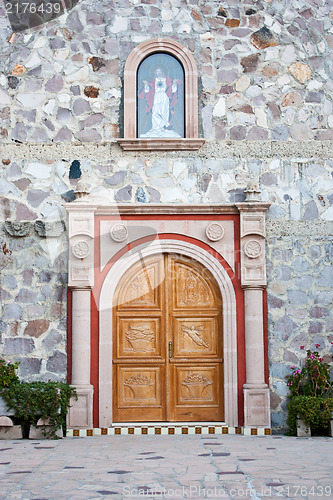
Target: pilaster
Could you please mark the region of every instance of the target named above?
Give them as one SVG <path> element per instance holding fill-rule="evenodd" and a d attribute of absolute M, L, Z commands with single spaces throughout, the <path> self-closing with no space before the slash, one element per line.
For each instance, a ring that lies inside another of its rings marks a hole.
<path fill-rule="evenodd" d="M 95 206 L 86 204 L 79 200 L 66 206 L 69 216 L 69 286 L 72 291 L 72 378 L 71 383 L 77 393 L 77 398 L 72 398 L 67 420 L 68 428 L 93 428 L 93 387 L 90 382 L 91 342 L 91 292 L 94 286 L 94 218 Z"/>
<path fill-rule="evenodd" d="M 264 327 L 263 304 L 263 291 L 266 286 L 265 234 L 265 213 L 270 205 L 256 200 L 258 190 L 253 188 L 247 192 L 249 201 L 237 204 L 240 215 L 241 261 L 241 285 L 244 290 L 245 318 L 246 369 L 246 382 L 243 387 L 244 395 L 244 427 L 270 427 L 270 399 L 269 388 L 265 382 L 264 371 Z"/>

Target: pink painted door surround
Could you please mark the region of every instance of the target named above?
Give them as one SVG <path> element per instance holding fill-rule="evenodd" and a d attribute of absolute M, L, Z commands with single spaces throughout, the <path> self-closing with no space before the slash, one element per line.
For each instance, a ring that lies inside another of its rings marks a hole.
<path fill-rule="evenodd" d="M 266 283 L 265 250 L 265 213 L 269 205 L 258 201 L 249 201 L 233 205 L 132 205 L 128 204 L 113 206 L 100 205 L 88 196 L 66 205 L 69 216 L 69 286 L 72 298 L 70 370 L 72 375 L 71 382 L 77 389 L 78 400 L 74 401 L 68 417 L 68 428 L 110 427 L 114 424 L 112 420 L 113 372 L 112 354 L 113 324 L 112 306 L 114 297 L 122 277 L 129 268 L 147 257 L 161 253 L 175 254 L 200 263 L 213 275 L 220 289 L 223 307 L 223 326 L 224 390 L 225 426 L 270 427 L 269 389 L 267 383 L 267 352 L 265 338 L 264 294 Z"/>

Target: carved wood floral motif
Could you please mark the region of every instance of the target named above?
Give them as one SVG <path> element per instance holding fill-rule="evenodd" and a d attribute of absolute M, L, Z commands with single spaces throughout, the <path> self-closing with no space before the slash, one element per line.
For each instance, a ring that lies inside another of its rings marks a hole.
<path fill-rule="evenodd" d="M 187 387 L 189 394 L 187 398 L 181 398 L 184 399 L 213 399 L 207 396 L 205 398 L 203 395 L 204 390 L 209 386 L 213 384 L 213 382 L 205 376 L 195 373 L 191 372 L 182 382 L 183 386 Z"/>
<path fill-rule="evenodd" d="M 135 326 L 129 325 L 129 330 L 126 332 L 125 337 L 127 341 L 130 345 L 133 351 L 150 351 L 154 342 L 155 338 L 154 333 L 150 330 L 148 326 L 146 325 Z"/>

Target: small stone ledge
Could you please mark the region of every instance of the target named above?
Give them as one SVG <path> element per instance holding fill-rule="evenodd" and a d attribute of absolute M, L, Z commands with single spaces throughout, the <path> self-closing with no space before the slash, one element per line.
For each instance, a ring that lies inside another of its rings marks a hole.
<path fill-rule="evenodd" d="M 332 221 L 325 221 L 317 219 L 313 221 L 289 220 L 276 220 L 267 218 L 266 223 L 266 232 L 267 238 L 296 237 L 325 237 L 326 240 L 328 235 L 332 234 L 333 225 Z"/>
<path fill-rule="evenodd" d="M 123 138 L 125 139 L 118 139 L 118 143 L 124 151 L 167 151 L 190 150 L 198 150 L 204 144 L 205 140 L 197 138 L 169 139 L 143 139 L 135 138 L 129 139 Z"/>
<path fill-rule="evenodd" d="M 273 158 L 302 160 L 314 158 L 329 159 L 333 157 L 333 141 L 234 141 L 230 140 L 216 141 L 206 141 L 197 153 L 197 157 L 224 158 L 253 158 L 268 159 Z M 27 143 L 23 144 L 5 143 L 0 143 L 0 156 L 4 158 L 29 159 L 36 161 L 51 160 L 57 161 L 66 158 L 70 161 L 77 158 L 88 159 L 100 161 L 110 158 L 123 157 L 124 153 L 116 140 L 112 142 L 94 143 L 83 143 L 79 142 L 67 143 Z M 180 157 L 191 157 L 192 153 L 185 150 L 169 151 Z M 147 149 L 140 151 L 141 156 L 147 154 L 151 156 L 152 152 Z M 127 154 L 137 155 L 137 147 L 135 151 L 127 152 Z M 161 151 L 155 151 L 156 155 L 165 153 Z"/>

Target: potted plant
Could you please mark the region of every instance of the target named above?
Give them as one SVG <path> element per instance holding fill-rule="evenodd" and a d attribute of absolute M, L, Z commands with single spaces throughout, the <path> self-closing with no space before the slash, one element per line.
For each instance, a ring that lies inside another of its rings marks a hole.
<path fill-rule="evenodd" d="M 39 420 L 43 421 L 42 430 L 45 437 L 55 439 L 59 436 L 57 432 L 60 429 L 65 429 L 66 421 L 66 416 L 68 412 L 70 398 L 76 395 L 75 390 L 67 384 L 62 382 L 24 382 L 20 381 L 16 373 L 19 364 L 7 362 L 0 358 L 0 394 L 8 409 L 17 421 L 21 423 L 23 433 L 23 437 L 28 437 L 31 424 L 36 427 Z"/>
<path fill-rule="evenodd" d="M 288 406 L 288 423 L 291 434 L 301 436 L 311 436 L 311 428 L 315 429 L 322 428 L 328 429 L 333 411 L 333 398 L 332 383 L 330 379 L 330 366 L 320 356 L 318 351 L 311 351 L 309 348 L 306 352 L 306 358 L 303 367 L 299 368 L 292 366 L 293 373 L 288 377 L 287 384 L 290 390 Z M 305 346 L 301 346 L 301 350 L 304 350 Z M 317 343 L 316 348 L 321 347 Z"/>

